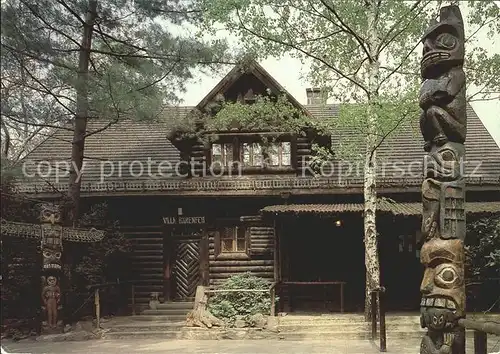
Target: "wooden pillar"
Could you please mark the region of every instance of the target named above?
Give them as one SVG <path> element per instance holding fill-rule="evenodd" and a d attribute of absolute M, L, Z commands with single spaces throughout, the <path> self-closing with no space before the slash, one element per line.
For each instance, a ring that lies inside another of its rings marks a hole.
<path fill-rule="evenodd" d="M 170 227 L 165 227 L 163 234 L 163 267 L 164 271 L 163 280 L 163 293 L 164 301 L 172 301 L 172 270 L 173 240 L 172 233 L 173 229 Z"/>
<path fill-rule="evenodd" d="M 202 285 L 206 287 L 209 285 L 209 241 L 207 229 L 205 226 L 202 231 L 202 234 L 200 242 L 200 263 L 201 281 Z"/>
<path fill-rule="evenodd" d="M 477 331 L 474 331 L 474 353 L 477 354 L 487 354 L 487 335 L 485 332 L 479 331 L 475 330 Z"/>

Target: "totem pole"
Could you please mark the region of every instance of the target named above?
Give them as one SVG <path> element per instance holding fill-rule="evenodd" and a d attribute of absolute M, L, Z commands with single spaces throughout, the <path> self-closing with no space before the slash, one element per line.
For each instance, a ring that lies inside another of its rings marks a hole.
<path fill-rule="evenodd" d="M 452 5 L 441 8 L 439 22 L 434 21 L 423 35 L 423 57 L 421 61 L 421 75 L 424 80 L 421 87 L 419 104 L 423 111 L 420 121 L 421 132 L 425 141 L 424 180 L 422 187 L 423 212 L 422 219 L 422 236 L 421 263 L 426 267 L 421 286 L 421 326 L 428 329 L 421 343 L 421 354 L 451 354 L 464 353 L 464 336 L 457 323 L 459 319 L 465 317 L 464 250 L 465 228 L 465 182 L 463 174 L 464 143 L 466 136 L 466 114 L 464 60 L 464 26 L 459 6 Z"/>
<path fill-rule="evenodd" d="M 45 318 L 42 322 L 41 329 L 43 333 L 49 333 L 62 332 L 63 328 L 63 323 L 61 313 L 63 296 L 60 284 L 63 276 L 62 259 L 63 245 L 62 240 L 77 242 L 96 242 L 102 240 L 104 236 L 104 232 L 93 228 L 88 230 L 63 227 L 62 225 L 61 208 L 57 205 L 45 203 L 40 205 L 41 210 L 40 215 L 40 225 L 34 224 L 7 221 L 2 219 L 1 224 L 1 231 L 2 235 L 26 238 L 41 239 L 42 266 L 41 287 L 42 310 Z"/>

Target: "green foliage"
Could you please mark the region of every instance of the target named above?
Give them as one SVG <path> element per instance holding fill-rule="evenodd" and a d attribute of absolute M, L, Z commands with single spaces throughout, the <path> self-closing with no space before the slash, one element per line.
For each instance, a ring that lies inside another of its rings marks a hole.
<path fill-rule="evenodd" d="M 235 320 L 240 317 L 250 325 L 250 317 L 255 314 L 269 315 L 271 302 L 269 291 L 263 292 L 226 292 L 218 293 L 209 299 L 208 309 L 215 316 L 225 321 L 230 325 L 234 325 Z M 226 290 L 233 289 L 238 289 L 269 290 L 271 284 L 267 280 L 254 276 L 249 272 L 238 275 L 235 275 L 227 279 L 218 289 L 222 289 Z"/>
<path fill-rule="evenodd" d="M 206 129 L 209 131 L 225 131 L 235 129 L 258 131 L 272 130 L 278 132 L 283 132 L 293 134 L 297 134 L 302 133 L 304 128 L 309 127 L 319 127 L 320 125 L 316 122 L 311 120 L 301 109 L 297 108 L 290 103 L 285 95 L 280 95 L 275 99 L 269 96 L 262 96 L 260 95 L 256 97 L 255 103 L 250 104 L 246 104 L 242 102 L 224 102 L 221 108 L 214 117 L 207 119 Z"/>
<path fill-rule="evenodd" d="M 68 275 L 71 281 L 69 292 L 70 304 L 69 314 L 73 314 L 83 303 L 89 294 L 85 286 L 99 284 L 130 280 L 129 256 L 131 251 L 130 241 L 119 231 L 119 222 L 113 219 L 106 203 L 92 205 L 89 211 L 83 215 L 80 221 L 80 228 L 87 228 L 94 227 L 106 232 L 105 237 L 102 241 L 88 244 L 74 243 L 66 243 L 66 250 L 70 255 L 72 262 Z M 103 289 L 100 293 L 103 315 L 116 314 L 123 310 L 126 305 L 126 301 L 130 288 L 125 285 L 121 287 L 112 287 Z M 83 311 L 76 313 L 77 318 L 92 309 L 88 307 Z"/>
<path fill-rule="evenodd" d="M 277 133 L 305 135 L 308 130 L 312 130 L 320 134 L 330 135 L 330 128 L 326 122 L 316 119 L 312 119 L 301 109 L 293 105 L 285 95 L 274 96 L 266 95 L 256 95 L 254 103 L 235 102 L 225 101 L 221 98 L 209 106 L 208 112 L 203 113 L 199 112 L 198 115 L 189 115 L 174 123 L 174 129 L 179 139 L 196 137 L 205 140 L 213 140 L 217 138 L 217 132 L 235 130 L 261 132 L 259 131 L 272 131 Z M 271 140 L 277 137 L 274 136 L 267 139 Z"/>
<path fill-rule="evenodd" d="M 500 216 L 496 215 L 485 217 L 468 223 L 466 255 L 467 257 L 467 269 L 470 277 L 479 277 L 483 278 L 490 277 L 500 277 Z"/>
<path fill-rule="evenodd" d="M 96 21 L 92 26 L 89 73 L 86 78 L 87 88 L 83 93 L 89 104 L 89 117 L 95 119 L 156 119 L 165 105 L 177 104 L 187 82 L 197 74 L 216 71 L 220 68 L 220 63 L 232 62 L 225 41 L 204 39 L 193 34 L 191 29 L 198 23 L 200 14 L 193 1 L 100 0 L 95 1 L 7 0 L 2 2 L 1 26 L 2 30 L 1 73 L 2 88 L 1 103 L 2 136 L 11 135 L 10 145 L 22 145 L 38 135 L 41 127 L 59 126 L 73 119 L 76 111 L 76 92 L 83 80 L 79 74 L 80 55 L 83 32 L 83 23 L 92 2 L 97 3 Z"/>
<path fill-rule="evenodd" d="M 482 311 L 491 309 L 492 304 L 496 304 L 496 310 L 500 310 L 500 302 L 498 289 L 500 284 L 500 214 L 488 216 L 473 220 L 468 220 L 467 226 L 466 245 L 465 249 L 466 253 L 466 260 L 465 264 L 467 283 L 467 296 L 470 303 L 468 306 L 471 310 L 478 311 Z"/>
<path fill-rule="evenodd" d="M 337 122 L 338 126 L 348 127 L 367 140 L 357 149 L 357 155 L 375 150 L 385 138 L 402 126 L 408 129 L 404 122 L 413 122 L 418 115 L 418 90 L 420 83 L 419 65 L 422 54 L 419 44 L 422 36 L 431 19 L 437 18 L 440 7 L 447 5 L 448 1 L 402 1 L 398 0 L 368 1 L 337 0 L 333 1 L 313 0 L 197 0 L 204 11 L 204 30 L 216 34 L 221 25 L 240 40 L 244 49 L 258 54 L 260 58 L 277 57 L 287 54 L 299 59 L 309 68 L 307 75 L 311 84 L 322 89 L 337 102 L 359 104 L 352 107 L 346 106 Z M 500 7 L 491 1 L 463 1 L 459 2 L 465 21 L 467 55 L 465 69 L 467 77 L 469 98 L 497 97 L 500 90 L 500 77 L 494 74 L 500 70 L 500 55 L 488 48 L 495 48 L 495 40 L 500 33 Z M 352 153 L 351 145 L 340 149 Z M 480 46 L 477 40 L 478 36 L 482 36 Z M 370 149 L 363 149 L 367 142 Z"/>
<path fill-rule="evenodd" d="M 37 248 L 39 244 L 33 240 L 7 237 L 2 236 L 0 244 L 1 250 L 0 254 L 1 262 L 1 316 L 2 322 L 14 336 L 18 336 L 21 332 L 28 333 L 36 328 L 36 321 L 40 308 L 40 299 L 38 291 L 34 292 L 40 285 L 39 273 L 41 268 L 41 257 Z M 13 221 L 36 222 L 38 215 L 34 207 L 33 202 L 16 192 L 14 186 L 15 180 L 13 176 L 2 174 L 0 201 L 1 217 L 7 220 Z"/>

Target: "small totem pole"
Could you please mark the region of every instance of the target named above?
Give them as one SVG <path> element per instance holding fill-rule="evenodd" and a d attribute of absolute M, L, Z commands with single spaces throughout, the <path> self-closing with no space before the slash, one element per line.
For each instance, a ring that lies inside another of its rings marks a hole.
<path fill-rule="evenodd" d="M 419 104 L 423 111 L 420 121 L 421 131 L 425 142 L 424 149 L 427 153 L 424 159 L 424 181 L 422 187 L 422 198 L 423 202 L 421 263 L 426 267 L 421 286 L 421 325 L 428 330 L 421 343 L 421 354 L 452 354 L 464 353 L 463 343 L 465 339 L 457 324 L 459 319 L 465 317 L 464 252 L 465 226 L 465 182 L 463 174 L 464 143 L 466 136 L 466 114 L 464 60 L 464 25 L 460 10 L 456 5 L 441 8 L 439 22 L 434 21 L 423 35 L 423 57 L 421 61 L 421 75 L 424 81 L 421 87 Z"/>
<path fill-rule="evenodd" d="M 47 333 L 62 332 L 63 324 L 61 313 L 63 296 L 60 283 L 63 276 L 62 262 L 63 240 L 77 242 L 96 242 L 102 240 L 104 236 L 104 232 L 92 228 L 88 230 L 63 227 L 62 222 L 61 210 L 58 205 L 50 204 L 41 204 L 40 221 L 41 225 L 2 220 L 1 225 L 1 231 L 2 235 L 26 238 L 33 238 L 41 240 L 42 265 L 41 288 L 42 309 L 45 318 L 42 322 L 42 333 Z"/>

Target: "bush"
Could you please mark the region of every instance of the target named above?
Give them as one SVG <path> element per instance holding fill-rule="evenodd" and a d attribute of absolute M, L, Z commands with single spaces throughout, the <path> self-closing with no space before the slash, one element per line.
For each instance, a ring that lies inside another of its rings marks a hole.
<path fill-rule="evenodd" d="M 218 293 L 209 300 L 208 308 L 211 313 L 217 317 L 225 321 L 228 325 L 232 326 L 238 317 L 242 319 L 249 325 L 252 325 L 250 317 L 255 314 L 269 315 L 270 311 L 271 301 L 269 291 L 261 292 L 236 292 Z M 233 276 L 227 279 L 219 288 L 224 290 L 233 289 L 237 289 L 268 290 L 272 284 L 266 280 L 255 276 L 249 272 L 242 274 Z"/>
<path fill-rule="evenodd" d="M 90 210 L 83 215 L 80 220 L 80 228 L 87 228 L 93 227 L 105 231 L 105 237 L 101 242 L 85 243 L 66 243 L 65 250 L 71 262 L 66 276 L 70 283 L 67 290 L 68 306 L 67 310 L 69 319 L 75 321 L 84 315 L 93 315 L 93 298 L 89 298 L 90 293 L 85 287 L 89 285 L 107 283 L 130 280 L 129 258 L 131 250 L 131 243 L 120 231 L 120 225 L 113 217 L 106 203 L 91 205 Z M 129 289 L 126 285 L 121 287 L 112 286 L 108 288 L 104 288 L 100 291 L 101 315 L 116 315 L 125 310 Z M 80 307 L 87 301 L 86 307 Z"/>
<path fill-rule="evenodd" d="M 467 296 L 469 301 L 468 308 L 475 311 L 481 311 L 490 310 L 494 308 L 491 304 L 496 304 L 496 311 L 500 310 L 499 286 L 500 284 L 500 215 L 492 215 L 476 219 L 468 220 L 467 227 L 466 245 L 465 249 L 466 253 L 466 264 L 465 264 L 467 283 Z"/>

